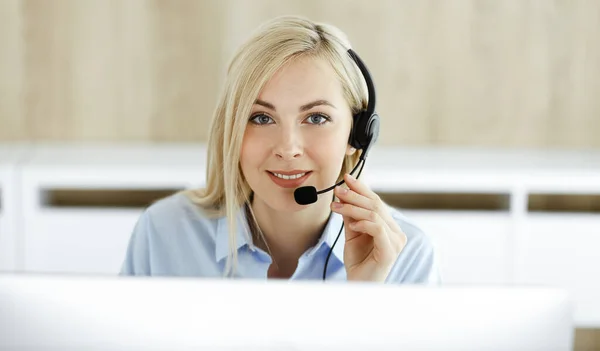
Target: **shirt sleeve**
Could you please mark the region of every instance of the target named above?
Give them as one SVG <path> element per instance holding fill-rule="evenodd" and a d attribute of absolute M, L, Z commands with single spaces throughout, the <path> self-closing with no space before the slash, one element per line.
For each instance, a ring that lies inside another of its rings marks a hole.
<path fill-rule="evenodd" d="M 394 215 L 394 217 L 404 232 L 407 236 L 407 244 L 398 257 L 386 280 L 387 283 L 417 284 L 436 285 L 441 284 L 441 277 L 437 254 L 433 243 L 430 237 L 425 234 L 422 230 L 398 215 Z"/>
<path fill-rule="evenodd" d="M 125 258 L 120 271 L 119 275 L 124 276 L 138 276 L 151 275 L 150 264 L 150 249 L 149 240 L 154 230 L 148 210 L 145 210 L 142 214 L 135 225 L 127 246 Z"/>

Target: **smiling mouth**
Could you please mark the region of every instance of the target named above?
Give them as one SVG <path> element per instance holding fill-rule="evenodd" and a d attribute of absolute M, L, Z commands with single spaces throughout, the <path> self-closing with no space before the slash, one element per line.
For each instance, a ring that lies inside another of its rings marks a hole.
<path fill-rule="evenodd" d="M 267 172 L 272 181 L 279 186 L 285 188 L 297 188 L 308 179 L 312 175 L 312 171 L 301 172 L 299 173 L 287 175 L 269 171 Z"/>
<path fill-rule="evenodd" d="M 287 180 L 291 180 L 300 178 L 309 173 L 310 172 L 305 172 L 292 175 L 286 175 L 273 172 L 269 172 L 278 178 Z"/>

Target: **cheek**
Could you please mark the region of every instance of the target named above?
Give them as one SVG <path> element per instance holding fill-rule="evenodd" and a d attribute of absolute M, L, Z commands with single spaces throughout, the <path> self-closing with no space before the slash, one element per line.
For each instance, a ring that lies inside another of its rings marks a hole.
<path fill-rule="evenodd" d="M 241 167 L 244 172 L 249 163 L 250 163 L 253 159 L 252 151 L 256 149 L 253 147 L 253 142 L 252 137 L 247 134 L 249 133 L 246 133 L 243 140 L 241 149 L 240 160 Z"/>
<path fill-rule="evenodd" d="M 347 136 L 341 133 L 334 133 L 327 135 L 321 135 L 318 139 L 307 144 L 307 150 L 313 160 L 316 161 L 323 170 L 327 170 L 327 174 L 330 176 L 337 176 L 343 163 L 347 148 Z"/>
<path fill-rule="evenodd" d="M 264 158 L 265 151 L 267 148 L 265 144 L 265 139 L 263 138 L 254 131 L 249 130 L 245 133 L 242 145 L 240 159 L 242 170 L 244 170 L 250 166 L 254 166 L 262 162 Z"/>

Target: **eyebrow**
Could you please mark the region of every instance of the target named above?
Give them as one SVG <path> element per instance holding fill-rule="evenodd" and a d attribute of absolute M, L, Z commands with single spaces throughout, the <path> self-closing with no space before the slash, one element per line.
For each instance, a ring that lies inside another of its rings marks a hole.
<path fill-rule="evenodd" d="M 320 99 L 322 100 L 318 100 L 302 105 L 298 111 L 303 112 L 309 110 L 317 106 L 321 106 L 324 105 L 336 108 L 335 106 L 326 100 Z M 262 100 L 258 99 L 255 102 L 255 104 L 268 108 L 274 111 L 276 111 L 275 106 L 272 104 Z"/>

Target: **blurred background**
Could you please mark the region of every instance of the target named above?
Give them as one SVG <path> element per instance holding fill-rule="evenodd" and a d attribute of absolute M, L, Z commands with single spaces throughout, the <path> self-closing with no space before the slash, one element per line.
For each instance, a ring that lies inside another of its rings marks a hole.
<path fill-rule="evenodd" d="M 452 145 L 553 148 L 600 148 L 600 39 L 600 1 L 468 0 L 442 1 L 413 1 L 381 0 L 369 2 L 354 0 L 301 1 L 251 0 L 130 0 L 126 1 L 94 0 L 1 0 L 0 5 L 0 93 L 0 139 L 7 140 L 205 141 L 207 137 L 207 127 L 227 64 L 234 50 L 260 22 L 282 14 L 298 14 L 337 25 L 347 33 L 356 51 L 364 58 L 376 80 L 380 113 L 384 124 L 380 142 L 389 145 Z"/>
<path fill-rule="evenodd" d="M 578 303 L 576 347 L 580 350 L 600 349 L 600 119 L 600 0 L 421 0 L 293 0 L 0 0 L 0 269 L 12 271 L 111 273 L 118 271 L 133 224 L 147 203 L 178 190 L 202 184 L 208 127 L 229 61 L 234 51 L 260 23 L 277 15 L 296 14 L 336 25 L 348 35 L 355 50 L 367 64 L 375 80 L 382 126 L 378 147 L 385 159 L 373 154 L 372 182 L 390 203 L 406 209 L 435 237 L 449 283 L 548 284 L 569 288 Z"/>

